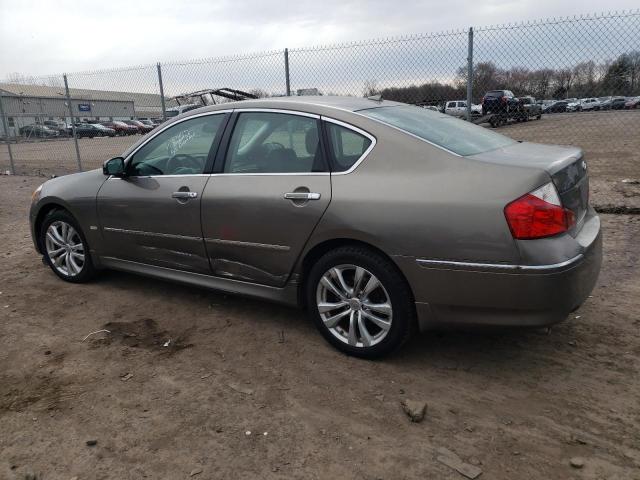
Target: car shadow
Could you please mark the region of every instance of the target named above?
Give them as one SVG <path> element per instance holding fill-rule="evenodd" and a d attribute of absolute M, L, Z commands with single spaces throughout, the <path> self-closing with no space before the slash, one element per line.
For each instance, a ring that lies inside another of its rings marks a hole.
<path fill-rule="evenodd" d="M 486 328 L 431 330 L 416 335 L 399 350 L 379 361 L 402 368 L 425 367 L 449 370 L 473 371 L 477 372 L 501 370 L 521 374 L 523 370 L 536 370 L 555 361 L 549 357 L 549 350 L 561 345 L 566 346 L 568 341 L 574 337 L 574 325 L 568 321 L 549 329 Z M 155 296 L 180 304 L 193 302 L 194 308 L 213 308 L 221 317 L 237 316 L 248 322 L 260 321 L 260 331 L 267 335 L 270 329 L 275 337 L 281 332 L 294 332 L 305 337 L 313 337 L 315 342 L 324 343 L 304 310 L 238 295 L 115 271 L 104 271 L 92 283 L 125 291 L 135 291 L 148 297 Z M 207 316 L 195 319 L 198 328 L 208 329 Z M 352 361 L 347 355 L 331 355 L 333 362 L 341 358 Z M 546 357 L 544 362 L 539 361 L 542 356 Z M 154 316 L 154 312 L 148 312 L 149 316 Z M 333 348 L 325 343 L 328 350 Z"/>

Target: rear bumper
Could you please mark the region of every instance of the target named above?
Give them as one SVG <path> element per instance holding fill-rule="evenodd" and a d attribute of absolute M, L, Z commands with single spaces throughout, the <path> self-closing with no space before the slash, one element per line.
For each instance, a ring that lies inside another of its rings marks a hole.
<path fill-rule="evenodd" d="M 602 261 L 602 240 L 599 218 L 593 215 L 581 233 L 574 240 L 577 249 L 566 257 L 552 263 L 520 265 L 490 264 L 436 260 L 408 257 L 395 257 L 413 289 L 421 329 L 442 325 L 540 326 L 551 325 L 564 319 L 585 301 L 596 284 Z M 566 238 L 561 247 L 566 248 Z"/>

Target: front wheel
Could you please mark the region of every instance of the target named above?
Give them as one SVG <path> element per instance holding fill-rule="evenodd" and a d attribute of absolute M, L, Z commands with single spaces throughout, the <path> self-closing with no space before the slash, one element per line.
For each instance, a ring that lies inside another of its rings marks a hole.
<path fill-rule="evenodd" d="M 95 275 L 95 269 L 92 263 L 87 242 L 79 226 L 71 214 L 65 211 L 53 210 L 48 214 L 43 223 L 40 234 L 40 243 L 45 261 L 56 275 L 66 281 L 77 283 L 86 282 Z"/>
<path fill-rule="evenodd" d="M 396 266 L 383 256 L 365 247 L 347 246 L 329 252 L 322 256 L 311 269 L 306 284 L 306 300 L 311 317 L 319 331 L 330 344 L 347 354 L 369 359 L 383 356 L 398 348 L 408 340 L 416 325 L 415 308 L 408 284 Z"/>

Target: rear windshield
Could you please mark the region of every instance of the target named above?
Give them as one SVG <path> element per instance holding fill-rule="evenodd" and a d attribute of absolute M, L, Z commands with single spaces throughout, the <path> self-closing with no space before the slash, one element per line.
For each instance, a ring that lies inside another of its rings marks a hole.
<path fill-rule="evenodd" d="M 484 96 L 489 97 L 500 97 L 504 96 L 505 91 L 490 91 Z"/>
<path fill-rule="evenodd" d="M 417 136 L 429 142 L 463 156 L 473 155 L 508 146 L 517 143 L 510 138 L 460 119 L 416 106 L 406 105 L 374 108 L 358 111 L 363 115 L 390 125 Z"/>

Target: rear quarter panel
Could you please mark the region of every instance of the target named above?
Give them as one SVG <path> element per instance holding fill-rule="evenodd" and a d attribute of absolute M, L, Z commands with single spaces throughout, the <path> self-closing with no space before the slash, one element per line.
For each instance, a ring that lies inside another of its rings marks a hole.
<path fill-rule="evenodd" d="M 316 230 L 308 248 L 331 238 L 351 238 L 368 242 L 390 255 L 494 263 L 518 263 L 519 255 L 504 216 L 503 209 L 506 204 L 549 180 L 548 175 L 541 169 L 525 167 L 497 165 L 457 156 L 416 138 L 376 122 L 360 117 L 356 125 L 375 136 L 378 142 L 369 155 L 351 174 L 332 174 L 332 201 Z"/>

